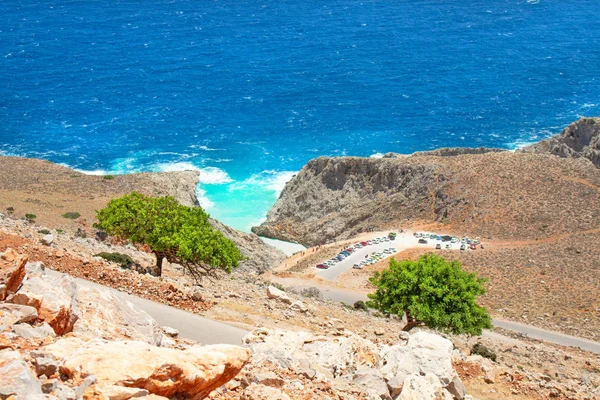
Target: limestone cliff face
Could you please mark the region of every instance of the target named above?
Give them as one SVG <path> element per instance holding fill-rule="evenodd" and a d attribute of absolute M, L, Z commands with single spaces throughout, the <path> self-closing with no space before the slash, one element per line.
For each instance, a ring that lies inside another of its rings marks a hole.
<path fill-rule="evenodd" d="M 313 159 L 286 186 L 263 224 L 252 229 L 259 235 L 287 240 L 294 240 L 307 245 L 349 238 L 369 229 L 388 229 L 420 223 L 439 223 L 456 232 L 505 239 L 537 239 L 557 234 L 589 229 L 600 225 L 600 189 L 600 175 L 591 163 L 582 159 L 564 159 L 552 155 L 505 152 L 482 152 L 478 154 L 467 154 L 448 156 L 425 154 L 379 159 L 350 157 Z"/>
<path fill-rule="evenodd" d="M 363 230 L 389 222 L 394 221 L 394 209 L 401 207 L 412 210 L 411 216 L 417 217 L 425 213 L 424 203 L 431 194 L 431 190 L 446 181 L 443 173 L 433 165 L 428 165 L 421 163 L 407 162 L 403 159 L 380 159 L 349 157 L 339 158 L 328 158 L 322 157 L 310 161 L 285 187 L 276 203 L 269 212 L 266 223 L 252 229 L 258 235 L 288 240 L 294 240 L 310 245 L 340 238 L 349 237 Z"/>
<path fill-rule="evenodd" d="M 521 152 L 540 153 L 547 153 L 566 158 L 584 158 L 590 160 L 596 167 L 600 168 L 600 118 L 583 118 L 571 124 L 559 134 L 535 144 L 526 147 L 520 150 Z"/>

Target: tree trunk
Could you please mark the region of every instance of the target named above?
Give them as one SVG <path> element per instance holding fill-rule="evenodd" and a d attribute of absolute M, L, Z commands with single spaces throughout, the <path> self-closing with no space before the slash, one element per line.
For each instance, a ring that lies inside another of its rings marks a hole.
<path fill-rule="evenodd" d="M 156 257 L 156 262 L 155 273 L 158 277 L 162 276 L 162 265 L 164 257 L 165 256 L 161 253 L 155 252 L 154 253 Z"/>
<path fill-rule="evenodd" d="M 404 316 L 406 319 L 406 324 L 402 329 L 402 330 L 407 332 L 414 328 L 418 326 L 424 325 L 422 321 L 420 321 L 409 315 L 410 314 L 406 311 L 404 312 Z"/>
<path fill-rule="evenodd" d="M 404 331 L 410 331 L 412 328 L 423 325 L 424 324 L 420 321 L 415 320 L 406 324 L 402 329 Z"/>

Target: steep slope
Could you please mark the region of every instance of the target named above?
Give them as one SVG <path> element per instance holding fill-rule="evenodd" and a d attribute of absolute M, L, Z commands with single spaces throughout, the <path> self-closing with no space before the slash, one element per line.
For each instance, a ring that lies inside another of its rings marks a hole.
<path fill-rule="evenodd" d="M 259 235 L 295 241 L 308 245 L 348 238 L 370 229 L 384 229 L 417 223 L 439 223 L 452 230 L 497 239 L 538 239 L 559 234 L 584 231 L 600 226 L 600 175 L 589 161 L 582 159 L 565 159 L 546 154 L 538 154 L 503 152 L 456 155 L 451 157 L 419 154 L 403 157 L 378 159 L 349 157 L 337 158 L 320 158 L 312 160 L 288 183 L 262 225 L 252 230 Z"/>
<path fill-rule="evenodd" d="M 567 158 L 585 158 L 591 161 L 596 167 L 600 168 L 600 118 L 584 118 L 572 123 L 559 134 L 535 144 L 526 147 L 520 150 L 521 152 L 538 153 L 547 153 Z"/>
<path fill-rule="evenodd" d="M 0 157 L 0 212 L 5 213 L 10 206 L 15 217 L 22 217 L 26 214 L 36 214 L 36 222 L 49 228 L 58 228 L 72 232 L 81 229 L 91 231 L 91 226 L 95 218 L 95 211 L 103 207 L 113 198 L 135 191 L 154 196 L 170 195 L 186 206 L 197 206 L 196 187 L 199 175 L 198 171 L 147 173 L 116 175 L 107 179 L 102 176 L 87 175 L 62 166 L 43 160 L 14 157 Z M 240 270 L 262 272 L 278 265 L 285 259 L 285 254 L 260 240 L 256 235 L 240 232 L 221 223 L 213 220 L 213 226 L 223 232 L 225 236 L 233 240 L 248 259 L 240 264 Z M 76 220 L 62 217 L 66 212 L 77 212 L 82 216 Z"/>

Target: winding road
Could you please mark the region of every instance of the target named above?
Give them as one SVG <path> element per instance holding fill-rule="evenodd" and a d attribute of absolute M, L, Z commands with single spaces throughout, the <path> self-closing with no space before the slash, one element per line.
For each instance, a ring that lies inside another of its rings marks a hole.
<path fill-rule="evenodd" d="M 161 326 L 168 326 L 177 329 L 181 337 L 188 339 L 194 340 L 203 344 L 226 344 L 241 345 L 242 339 L 249 331 L 231 325 L 216 321 L 173 307 L 135 296 L 83 279 L 72 277 L 78 284 L 84 286 L 101 290 L 107 290 L 119 297 L 133 304 L 147 313 L 158 322 Z M 60 276 L 65 274 L 52 270 L 46 269 L 47 273 L 52 276 Z"/>
<path fill-rule="evenodd" d="M 103 290 L 107 290 L 142 309 L 155 319 L 160 325 L 169 326 L 178 330 L 181 337 L 197 341 L 204 344 L 229 344 L 240 345 L 243 337 L 250 331 L 224 323 L 216 321 L 169 306 L 122 292 L 87 280 L 72 277 L 80 285 Z M 541 329 L 519 323 L 497 319 L 493 319 L 493 324 L 498 327 L 525 334 L 532 338 L 565 346 L 578 347 L 584 350 L 600 354 L 600 343 L 588 340 Z M 325 298 L 348 304 L 352 304 L 359 300 L 367 300 L 366 295 L 349 291 L 320 287 L 321 292 Z M 45 269 L 48 274 L 54 276 L 59 276 L 64 274 L 53 270 Z M 483 336 L 493 336 L 498 334 L 486 331 Z"/>
<path fill-rule="evenodd" d="M 492 322 L 494 326 L 526 335 L 531 338 L 560 345 L 580 348 L 584 350 L 600 354 L 600 343 L 589 340 L 552 331 L 550 331 L 515 322 L 494 318 Z M 311 283 L 305 287 L 311 286 L 316 287 L 321 291 L 324 298 L 351 305 L 360 300 L 365 301 L 368 299 L 365 294 L 322 286 Z M 488 331 L 484 331 L 483 336 L 497 336 L 492 332 Z M 285 280 L 281 278 L 280 283 L 285 284 Z"/>

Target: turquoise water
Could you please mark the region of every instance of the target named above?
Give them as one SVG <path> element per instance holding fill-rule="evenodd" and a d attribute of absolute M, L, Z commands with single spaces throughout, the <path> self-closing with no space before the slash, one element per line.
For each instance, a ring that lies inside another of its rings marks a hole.
<path fill-rule="evenodd" d="M 177 0 L 115 1 L 98 0 L 41 2 L 7 0 L 0 3 L 0 152 L 44 158 L 92 173 L 118 173 L 196 168 L 202 172 L 199 190 L 203 204 L 212 215 L 244 231 L 262 219 L 285 182 L 311 158 L 321 155 L 349 155 L 370 156 L 391 151 L 405 153 L 445 146 L 490 146 L 513 148 L 549 136 L 580 116 L 600 115 L 600 25 L 597 20 L 598 1 L 338 1 L 181 1 Z"/>

